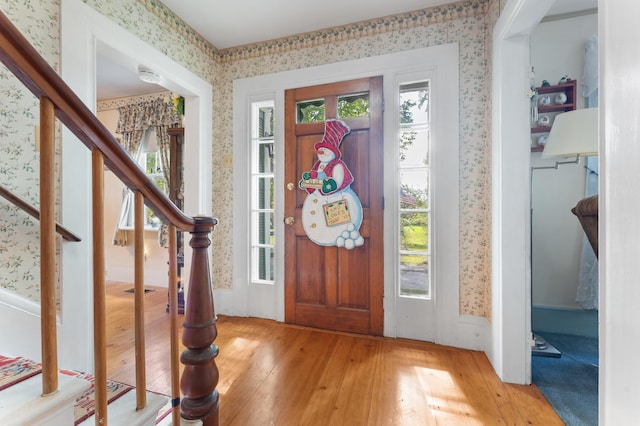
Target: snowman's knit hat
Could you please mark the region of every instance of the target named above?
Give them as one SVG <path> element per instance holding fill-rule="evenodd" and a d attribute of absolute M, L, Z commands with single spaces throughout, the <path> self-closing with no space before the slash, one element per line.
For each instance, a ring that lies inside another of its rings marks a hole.
<path fill-rule="evenodd" d="M 335 119 L 325 120 L 325 132 L 322 140 L 314 145 L 314 149 L 329 148 L 335 155 L 338 159 L 341 155 L 339 148 L 343 138 L 350 132 L 350 129 L 343 121 Z"/>

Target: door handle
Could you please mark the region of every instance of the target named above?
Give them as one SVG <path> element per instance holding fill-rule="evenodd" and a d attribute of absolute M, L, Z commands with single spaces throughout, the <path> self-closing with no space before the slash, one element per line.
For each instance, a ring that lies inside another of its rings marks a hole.
<path fill-rule="evenodd" d="M 290 191 L 294 189 L 295 187 L 294 183 L 291 183 L 291 182 L 287 184 L 287 189 Z"/>
<path fill-rule="evenodd" d="M 294 217 L 286 217 L 284 220 L 284 222 L 285 224 L 290 226 L 294 224 L 295 222 L 295 221 Z"/>

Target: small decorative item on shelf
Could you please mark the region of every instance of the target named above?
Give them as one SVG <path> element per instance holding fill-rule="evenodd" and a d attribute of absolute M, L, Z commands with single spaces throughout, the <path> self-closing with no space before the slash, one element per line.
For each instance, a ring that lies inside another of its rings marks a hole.
<path fill-rule="evenodd" d="M 530 119 L 531 123 L 537 122 L 538 116 L 538 91 L 535 85 L 535 73 L 534 68 L 535 67 L 531 66 L 529 77 L 530 77 L 530 89 L 529 93 L 530 101 Z"/>
<path fill-rule="evenodd" d="M 562 105 L 566 103 L 567 101 L 567 95 L 563 92 L 556 94 L 554 101 L 556 105 Z"/>
<path fill-rule="evenodd" d="M 560 85 L 565 84 L 570 81 L 572 79 L 565 75 L 560 79 L 558 84 Z"/>
<path fill-rule="evenodd" d="M 539 146 L 543 146 L 546 145 L 548 137 L 548 135 L 543 135 L 539 137 L 538 136 L 537 143 Z"/>
<path fill-rule="evenodd" d="M 540 139 L 541 135 L 549 133 L 557 115 L 564 112 L 575 110 L 577 97 L 576 91 L 577 81 L 564 76 L 563 79 L 566 83 L 559 85 L 550 85 L 547 81 L 543 80 L 543 85 L 535 89 L 538 94 L 538 101 L 536 104 L 536 112 L 539 112 L 537 120 L 531 120 L 531 135 L 532 133 L 531 148 L 531 152 L 543 152 L 545 139 Z"/>
<path fill-rule="evenodd" d="M 549 116 L 545 115 L 543 115 L 539 117 L 538 121 L 538 125 L 541 126 L 549 126 L 550 124 L 550 120 Z"/>
<path fill-rule="evenodd" d="M 549 95 L 544 95 L 546 96 L 541 96 L 539 100 L 539 105 L 544 106 L 550 105 L 551 104 L 551 100 Z"/>

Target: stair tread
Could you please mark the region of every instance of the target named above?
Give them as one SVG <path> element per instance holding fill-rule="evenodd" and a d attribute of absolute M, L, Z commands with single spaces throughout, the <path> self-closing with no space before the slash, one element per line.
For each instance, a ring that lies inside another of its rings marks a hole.
<path fill-rule="evenodd" d="M 51 395 L 42 398 L 42 376 L 38 374 L 0 391 L 0 425 L 6 426 L 31 425 L 44 425 L 48 414 L 59 410 L 63 407 L 69 407 L 70 424 L 73 424 L 73 412 L 71 408 L 77 398 L 91 387 L 91 383 L 83 379 L 65 374 L 58 374 L 58 391 Z M 110 425 L 119 425 L 128 426 L 154 424 L 159 412 L 169 401 L 169 397 L 147 391 L 147 406 L 142 410 L 136 411 L 136 392 L 133 390 L 124 394 L 108 405 L 108 419 Z M 78 425 L 95 425 L 95 415 L 92 415 Z M 167 418 L 172 418 L 169 414 Z"/>
<path fill-rule="evenodd" d="M 0 424 L 7 426 L 23 424 L 37 424 L 30 419 L 36 419 L 60 406 L 67 405 L 71 406 L 77 397 L 91 386 L 89 382 L 63 374 L 58 374 L 58 391 L 42 398 L 42 376 L 38 375 L 22 381 L 0 392 Z"/>
<path fill-rule="evenodd" d="M 151 420 L 155 423 L 156 418 L 160 409 L 169 401 L 169 397 L 149 392 L 147 392 L 147 406 L 143 409 L 136 412 L 136 391 L 130 391 L 120 397 L 107 406 L 108 409 L 107 416 L 109 424 L 116 426 L 120 425 L 125 426 L 142 425 Z M 91 415 L 79 425 L 95 425 L 95 415 Z"/>

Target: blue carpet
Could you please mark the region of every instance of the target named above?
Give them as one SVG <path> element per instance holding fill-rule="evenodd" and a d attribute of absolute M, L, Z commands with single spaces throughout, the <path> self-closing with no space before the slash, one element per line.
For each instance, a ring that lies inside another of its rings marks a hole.
<path fill-rule="evenodd" d="M 598 424 L 598 338 L 576 336 L 556 333 L 536 332 L 559 350 L 562 354 L 560 358 L 532 356 L 532 381 L 540 390 L 563 421 L 568 426 L 594 426 Z"/>

